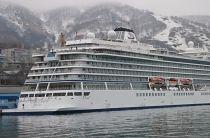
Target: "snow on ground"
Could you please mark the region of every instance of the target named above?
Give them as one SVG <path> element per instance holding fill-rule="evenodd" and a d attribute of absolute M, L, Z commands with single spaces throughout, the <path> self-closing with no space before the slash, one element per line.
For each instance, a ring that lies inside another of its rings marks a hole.
<path fill-rule="evenodd" d="M 113 12 L 115 13 L 122 19 L 125 21 L 129 22 L 130 21 L 130 17 L 118 11 L 115 11 L 117 12 Z"/>
<path fill-rule="evenodd" d="M 48 18 L 48 17 L 43 14 L 40 14 L 39 16 L 41 21 L 46 22 L 47 22 Z"/>
<path fill-rule="evenodd" d="M 166 23 L 166 29 L 156 35 L 154 38 L 161 41 L 165 41 L 169 42 L 169 38 L 168 37 L 170 33 L 170 30 L 175 27 L 181 27 L 181 25 L 177 23 L 176 23 L 168 17 L 159 16 L 157 15 L 153 15 L 157 20 L 163 22 L 165 25 Z"/>
<path fill-rule="evenodd" d="M 62 23 L 63 28 L 67 29 L 68 24 L 69 25 L 71 25 L 75 24 L 74 19 L 70 19 L 68 20 L 64 20 Z"/>
<path fill-rule="evenodd" d="M 178 33 L 176 33 L 174 37 L 169 40 L 169 36 L 171 29 L 179 27 L 182 27 L 182 25 L 175 22 L 171 19 L 169 18 L 171 17 L 166 17 L 155 15 L 153 16 L 159 21 L 164 22 L 162 23 L 166 24 L 166 27 L 162 32 L 158 33 L 155 37 L 154 35 L 154 39 L 160 40 L 161 41 L 165 41 L 170 45 L 177 50 L 183 50 L 187 48 L 188 46 L 186 42 L 185 38 L 184 38 Z"/>

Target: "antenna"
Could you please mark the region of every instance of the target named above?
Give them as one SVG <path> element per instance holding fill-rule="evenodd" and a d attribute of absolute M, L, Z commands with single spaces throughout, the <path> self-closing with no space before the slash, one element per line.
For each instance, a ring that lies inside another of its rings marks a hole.
<path fill-rule="evenodd" d="M 64 47 L 66 43 L 65 38 L 65 36 L 62 32 L 59 36 L 58 42 L 61 47 Z"/>
<path fill-rule="evenodd" d="M 120 18 L 121 26 L 122 28 L 122 14 L 120 14 Z M 122 12 L 121 11 L 121 13 L 122 13 Z"/>

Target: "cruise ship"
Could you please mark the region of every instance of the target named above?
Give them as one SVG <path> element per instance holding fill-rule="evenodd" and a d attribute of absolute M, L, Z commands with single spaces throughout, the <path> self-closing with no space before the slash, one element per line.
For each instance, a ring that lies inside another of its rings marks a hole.
<path fill-rule="evenodd" d="M 24 88 L 22 89 L 17 109 L 13 110 L 3 110 L 1 114 L 20 113 L 46 113 L 69 112 L 77 112 L 115 110 L 131 109 L 152 108 L 182 106 L 205 105 L 210 104 L 210 62 L 206 56 L 207 51 L 201 49 L 198 54 L 195 51 L 190 53 L 175 50 L 171 51 L 166 48 L 158 47 L 138 42 L 133 30 L 121 27 L 109 31 L 106 39 L 96 38 L 94 33 L 88 33 L 86 37 L 82 39 L 77 39 L 70 41 L 62 41 L 61 46 L 56 47 L 46 52 L 42 51 L 33 54 L 33 58 L 35 63 L 26 79 Z"/>

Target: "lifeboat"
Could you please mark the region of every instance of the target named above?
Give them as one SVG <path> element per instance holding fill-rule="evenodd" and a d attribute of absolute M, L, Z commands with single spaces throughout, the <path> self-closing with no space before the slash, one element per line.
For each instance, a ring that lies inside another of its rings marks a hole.
<path fill-rule="evenodd" d="M 170 86 L 174 86 L 178 85 L 178 80 L 175 78 L 170 78 L 168 81 L 168 82 Z"/>
<path fill-rule="evenodd" d="M 166 84 L 165 83 L 165 79 L 160 77 L 153 77 L 149 79 L 150 84 L 155 85 L 159 84 L 160 85 Z"/>
<path fill-rule="evenodd" d="M 180 79 L 180 83 L 183 85 L 191 85 L 192 84 L 192 80 L 190 79 Z"/>

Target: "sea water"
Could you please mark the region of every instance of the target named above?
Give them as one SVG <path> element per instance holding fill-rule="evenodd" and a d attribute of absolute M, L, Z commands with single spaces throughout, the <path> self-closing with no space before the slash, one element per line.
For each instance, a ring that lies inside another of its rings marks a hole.
<path fill-rule="evenodd" d="M 210 106 L 196 106 L 192 107 L 187 107 L 165 108 L 153 109 L 133 110 L 117 111 L 101 112 L 83 113 L 60 115 L 53 115 L 31 116 L 0 116 L 0 138 L 8 137 L 9 138 L 22 137 L 27 138 L 36 137 L 40 138 L 47 137 L 56 137 L 60 138 L 69 137 L 81 138 L 92 137 L 100 138 L 107 137 L 115 137 L 113 138 L 122 137 L 170 137 L 174 138 L 181 137 L 188 137 L 201 138 L 210 137 Z"/>

